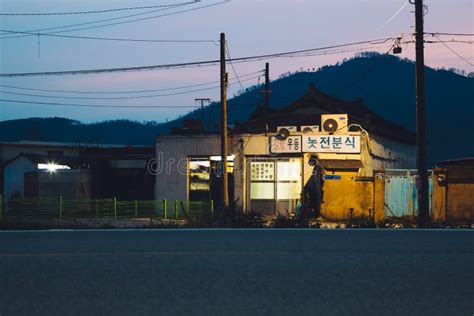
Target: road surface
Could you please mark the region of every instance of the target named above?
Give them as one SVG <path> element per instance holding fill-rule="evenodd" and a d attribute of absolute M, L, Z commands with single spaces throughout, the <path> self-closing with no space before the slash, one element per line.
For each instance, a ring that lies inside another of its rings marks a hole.
<path fill-rule="evenodd" d="M 195 230 L 170 230 L 120 230 L 0 232 L 0 316 L 21 315 L 325 315 L 330 314 L 345 315 L 474 315 L 474 231 L 462 230 Z"/>

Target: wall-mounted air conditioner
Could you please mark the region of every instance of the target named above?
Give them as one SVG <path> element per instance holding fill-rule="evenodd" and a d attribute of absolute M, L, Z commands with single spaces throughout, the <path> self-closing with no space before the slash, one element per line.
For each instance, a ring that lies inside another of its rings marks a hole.
<path fill-rule="evenodd" d="M 297 127 L 295 126 L 278 126 L 277 129 L 277 134 L 276 138 L 282 140 L 286 139 L 288 136 L 297 132 Z"/>
<path fill-rule="evenodd" d="M 323 132 L 326 132 L 331 134 L 346 133 L 348 132 L 348 115 L 346 114 L 325 114 L 321 115 L 321 123 Z"/>
<path fill-rule="evenodd" d="M 319 125 L 313 125 L 309 126 L 302 126 L 300 127 L 300 131 L 304 134 L 311 134 L 318 133 L 320 132 L 320 128 Z"/>

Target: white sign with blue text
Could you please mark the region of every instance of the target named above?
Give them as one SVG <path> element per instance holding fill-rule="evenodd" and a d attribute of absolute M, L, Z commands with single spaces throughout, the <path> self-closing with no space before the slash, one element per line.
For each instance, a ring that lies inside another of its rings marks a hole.
<path fill-rule="evenodd" d="M 348 135 L 303 135 L 302 142 L 302 148 L 303 152 L 316 153 L 360 153 L 360 136 Z"/>

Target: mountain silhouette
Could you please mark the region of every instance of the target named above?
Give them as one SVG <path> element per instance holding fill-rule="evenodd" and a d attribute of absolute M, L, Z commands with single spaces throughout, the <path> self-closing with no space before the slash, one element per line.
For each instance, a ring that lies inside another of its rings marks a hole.
<path fill-rule="evenodd" d="M 415 85 L 415 65 L 413 61 L 392 56 L 375 53 L 363 53 L 337 64 L 314 69 L 302 69 L 297 72 L 284 74 L 270 83 L 270 107 L 278 109 L 289 105 L 307 92 L 308 84 L 314 84 L 320 91 L 337 98 L 350 101 L 362 99 L 365 105 L 379 115 L 414 132 L 416 126 Z M 452 69 L 434 69 L 425 67 L 429 162 L 433 162 L 447 159 L 474 156 L 473 134 L 471 127 L 474 116 L 474 80 L 472 73 L 468 75 Z M 0 122 L 0 141 L 36 140 L 66 142 L 83 142 L 90 141 L 108 144 L 121 144 L 152 145 L 157 135 L 169 134 L 172 128 L 181 127 L 183 119 L 200 119 L 202 110 L 198 109 L 168 123 L 140 122 L 125 120 L 116 120 L 87 124 L 64 118 L 33 118 L 13 120 Z M 262 102 L 262 84 L 246 89 L 228 100 L 228 114 L 230 127 L 235 122 L 245 122 Z M 220 103 L 213 103 L 204 108 L 204 124 L 206 132 L 218 132 L 220 119 Z"/>

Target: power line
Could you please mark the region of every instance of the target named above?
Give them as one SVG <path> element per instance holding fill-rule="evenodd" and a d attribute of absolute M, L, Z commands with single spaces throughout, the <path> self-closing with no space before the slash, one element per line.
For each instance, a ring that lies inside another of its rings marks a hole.
<path fill-rule="evenodd" d="M 219 79 L 218 81 L 182 86 L 169 88 L 153 89 L 142 90 L 116 91 L 95 91 L 73 90 L 64 90 L 44 89 L 24 87 L 8 85 L 0 85 L 0 87 L 8 88 L 12 89 L 32 91 L 51 92 L 59 93 L 78 94 L 134 94 L 154 92 L 168 91 L 172 91 L 198 87 L 210 85 L 220 83 Z M 239 76 L 242 77 L 246 77 L 261 73 L 264 71 L 262 70 L 258 71 Z"/>
<path fill-rule="evenodd" d="M 224 0 L 224 1 L 207 5 L 205 5 L 189 9 L 177 11 L 174 12 L 147 17 L 125 21 L 116 22 L 112 23 L 93 26 L 72 29 L 45 33 L 46 34 L 54 34 L 77 31 L 104 27 L 117 25 L 140 21 L 159 18 L 174 15 L 181 13 L 193 11 L 215 6 L 223 4 L 228 2 L 231 0 Z M 86 25 L 99 23 L 109 21 L 123 19 L 135 16 L 150 14 L 156 12 L 171 9 L 170 8 L 164 8 L 165 9 L 160 9 L 137 14 L 114 18 L 96 21 L 82 23 L 64 26 L 53 27 L 49 28 L 36 30 L 32 30 L 28 31 L 34 33 L 51 30 L 69 28 L 76 26 Z M 1 37 L 0 39 L 13 38 L 26 37 L 35 36 L 28 33 L 28 35 L 22 35 Z M 175 5 L 173 8 L 196 3 L 196 1 Z"/>
<path fill-rule="evenodd" d="M 456 40 L 452 39 L 454 40 L 437 40 L 435 41 L 425 40 L 424 43 L 432 44 L 443 43 L 453 43 L 470 44 L 474 44 L 474 40 L 469 41 L 461 40 Z"/>
<path fill-rule="evenodd" d="M 83 97 L 65 96 L 45 95 L 22 93 L 7 91 L 0 91 L 0 93 L 23 96 L 36 97 L 48 98 L 59 99 L 70 99 L 93 100 L 114 100 L 137 99 L 154 98 L 158 97 L 173 96 L 186 94 L 203 91 L 215 89 L 220 87 L 219 85 L 205 88 L 191 90 L 172 93 L 158 94 L 154 95 L 136 96 L 107 97 Z M 244 79 L 243 82 L 247 82 L 256 79 L 260 76 Z M 239 84 L 241 85 L 241 81 L 239 80 Z M 229 84 L 236 84 L 235 82 Z"/>
<path fill-rule="evenodd" d="M 439 41 L 442 44 L 448 49 L 462 60 L 468 64 L 472 66 L 474 66 L 474 64 L 472 63 L 457 52 L 445 43 L 446 42 L 441 41 L 437 35 L 434 35 Z"/>
<path fill-rule="evenodd" d="M 225 46 L 226 50 L 229 60 L 232 70 L 233 68 L 234 75 L 235 75 L 242 90 L 244 89 L 239 77 L 231 60 L 232 60 L 231 57 L 229 48 L 226 41 Z"/>
<path fill-rule="evenodd" d="M 120 8 L 108 9 L 98 10 L 80 11 L 58 12 L 54 12 L 32 13 L 0 13 L 0 16 L 42 16 L 63 15 L 74 15 L 95 14 L 108 13 L 112 12 L 125 11 L 139 10 L 159 8 L 165 7 L 176 6 L 176 4 L 171 4 L 173 5 L 167 4 L 169 5 L 160 5 L 144 6 L 140 6 Z"/>
<path fill-rule="evenodd" d="M 61 30 L 61 29 L 77 27 L 94 24 L 113 21 L 136 17 L 150 14 L 171 9 L 195 3 L 196 2 L 189 2 L 185 3 L 177 4 L 175 6 L 167 8 L 163 8 L 134 14 L 105 19 L 78 23 L 66 25 L 51 27 L 26 31 L 29 32 L 39 32 L 55 30 Z M 9 38 L 28 37 L 33 35 L 20 35 L 16 36 L 2 37 L 2 38 Z M 62 31 L 56 32 L 49 32 L 52 33 L 61 33 Z"/>
<path fill-rule="evenodd" d="M 67 106 L 72 107 L 84 107 L 105 108 L 196 108 L 196 105 L 139 105 L 108 105 L 86 104 L 60 103 L 48 102 L 24 101 L 4 99 L 0 99 L 0 102 L 4 102 L 19 103 L 26 104 L 49 105 Z"/>
<path fill-rule="evenodd" d="M 15 77 L 38 76 L 78 75 L 83 74 L 113 73 L 118 72 L 145 71 L 155 70 L 192 67 L 205 66 L 217 64 L 221 61 L 219 60 L 210 60 L 206 61 L 154 65 L 117 68 L 97 69 L 64 71 L 42 72 L 16 73 L 4 73 L 0 74 L 0 77 Z M 316 48 L 284 52 L 269 54 L 249 56 L 230 59 L 227 59 L 227 62 L 247 62 L 264 59 L 283 57 L 290 55 L 301 54 L 332 49 L 357 45 L 366 44 L 379 45 L 395 38 L 390 37 L 388 38 L 362 41 L 350 43 L 329 46 Z"/>
<path fill-rule="evenodd" d="M 383 54 L 380 54 L 370 63 L 365 71 L 357 76 L 358 77 L 354 79 L 347 83 L 339 89 L 339 94 L 345 93 L 349 88 L 351 88 L 359 83 L 366 78 L 367 75 L 382 61 L 385 56 L 387 56 L 396 44 L 392 44 L 388 50 Z"/>
<path fill-rule="evenodd" d="M 404 0 L 405 3 L 388 19 L 381 25 L 376 29 L 377 32 L 381 30 L 384 26 L 391 22 L 396 16 L 402 12 L 409 3 L 408 1 Z"/>
<path fill-rule="evenodd" d="M 437 32 L 424 32 L 424 34 L 431 35 L 436 36 L 434 35 L 445 36 L 474 36 L 474 33 L 455 33 Z"/>
<path fill-rule="evenodd" d="M 73 39 L 96 40 L 109 41 L 132 42 L 137 42 L 160 43 L 214 43 L 214 44 L 218 43 L 218 40 L 182 40 L 154 39 L 144 39 L 122 38 L 103 37 L 83 36 L 61 35 L 46 33 L 37 33 L 22 31 L 15 31 L 3 29 L 0 29 L 1 32 L 16 34 L 28 34 L 34 36 L 40 36 L 55 37 Z M 12 37 L 3 37 L 6 39 Z"/>
<path fill-rule="evenodd" d="M 147 109 L 164 108 L 170 108 L 168 109 L 177 108 L 199 108 L 199 105 L 108 105 L 86 104 L 64 103 L 48 102 L 26 101 L 15 100 L 5 99 L 0 99 L 0 102 L 6 102 L 22 104 L 30 104 L 41 105 L 56 106 L 79 107 L 105 108 L 143 108 Z M 247 104 L 231 104 L 230 107 L 249 106 L 254 106 Z"/>

